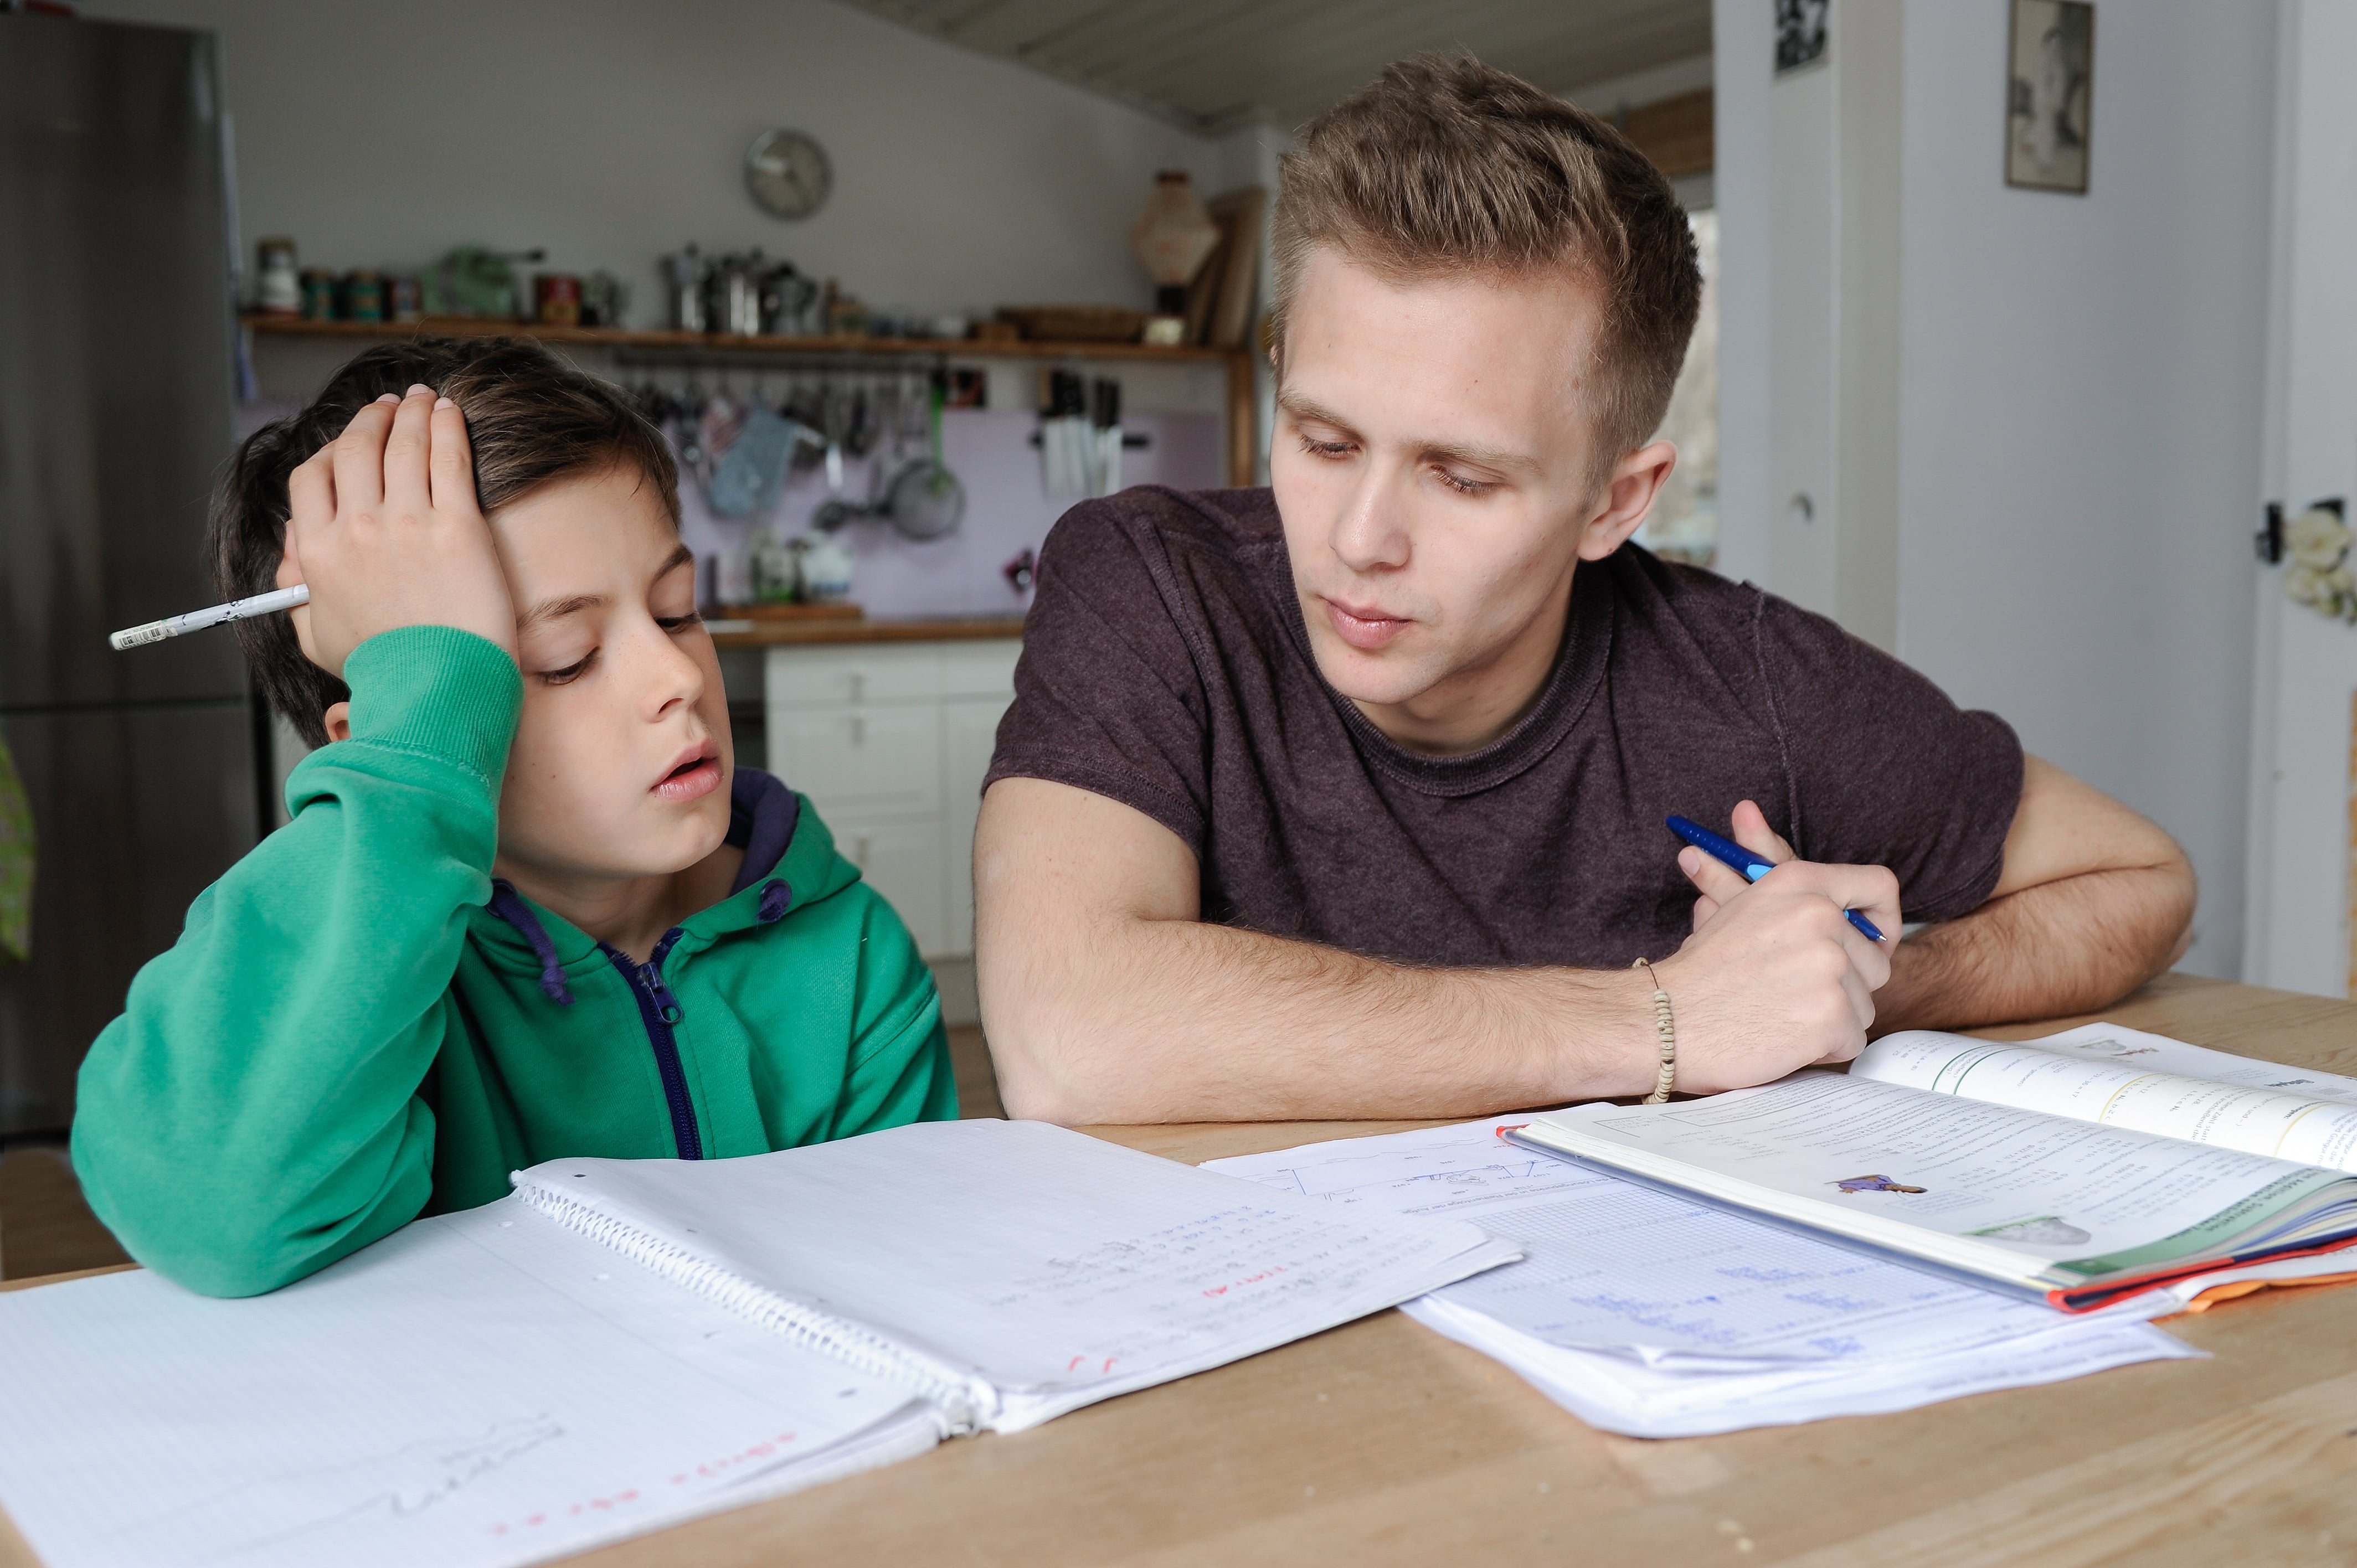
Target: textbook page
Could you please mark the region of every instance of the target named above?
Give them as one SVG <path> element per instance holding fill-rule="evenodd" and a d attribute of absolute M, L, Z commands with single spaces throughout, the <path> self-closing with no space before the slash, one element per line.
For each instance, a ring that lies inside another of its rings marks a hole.
<path fill-rule="evenodd" d="M 1224 1363 L 1394 1305 L 1519 1255 L 1466 1222 L 1331 1208 L 1039 1122 L 974 1120 L 925 1122 L 775 1154 L 716 1162 L 558 1160 L 519 1175 L 520 1188 L 581 1205 L 612 1225 L 612 1235 L 654 1238 L 635 1254 L 777 1319 L 781 1308 L 812 1309 L 878 1334 L 968 1378 L 978 1424 L 1016 1431 L 1080 1405 Z"/>
<path fill-rule="evenodd" d="M 1868 1047 L 1850 1067 L 1850 1076 L 2032 1110 L 2348 1172 L 2357 1171 L 2357 1080 L 2211 1051 L 2156 1036 L 2099 1025 L 2036 1041 L 2002 1043 L 1925 1031 L 1896 1033 Z"/>
<path fill-rule="evenodd" d="M 204 1562 L 275 1568 L 331 1563 L 350 1568 L 504 1568 L 558 1556 L 920 1452 L 940 1438 L 937 1417 L 906 1392 L 787 1344 L 558 1229 L 512 1199 L 416 1223 L 308 1279 L 250 1300 L 204 1298 L 142 1271 L 0 1294 L 0 1378 L 13 1412 L 0 1426 L 0 1502 L 48 1568 L 147 1568 Z"/>
<path fill-rule="evenodd" d="M 1537 1115 L 1520 1134 L 1658 1180 L 1709 1183 L 1710 1195 L 1939 1262 L 2021 1283 L 2072 1288 L 2207 1255 L 2283 1216 L 2330 1202 L 2347 1178 L 2290 1162 L 1812 1069 L 1766 1086 L 1665 1105 L 1626 1107 L 1599 1102 Z"/>
<path fill-rule="evenodd" d="M 1496 1135 L 1529 1119 L 1512 1116 L 1208 1162 L 1209 1167 L 1341 1206 L 1466 1219 L 1523 1247 L 1524 1259 L 1438 1290 L 1432 1298 L 1549 1346 L 1591 1351 L 1669 1369 L 1792 1369 L 1945 1354 L 2010 1343 L 2084 1322 L 2054 1307 L 1990 1293 L 1523 1148 Z"/>

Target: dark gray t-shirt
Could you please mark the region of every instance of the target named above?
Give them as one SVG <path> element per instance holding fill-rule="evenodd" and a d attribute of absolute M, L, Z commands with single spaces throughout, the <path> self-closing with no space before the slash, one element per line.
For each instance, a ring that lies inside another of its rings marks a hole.
<path fill-rule="evenodd" d="M 1689 931 L 1693 897 L 1664 817 L 1683 813 L 1723 832 L 1736 802 L 1750 798 L 1805 859 L 1889 866 L 1910 921 L 1951 918 L 1978 907 L 1996 884 L 2024 771 L 2018 738 L 1996 716 L 1959 710 L 1922 676 L 1817 616 L 1706 571 L 1663 563 L 1634 545 L 1577 570 L 1566 635 L 1545 689 L 1511 732 L 1479 752 L 1437 759 L 1397 746 L 1324 681 L 1315 665 L 1270 491 L 1137 489 L 1070 510 L 1045 542 L 1015 689 L 988 777 L 1056 780 L 1121 801 L 1169 828 L 1199 856 L 1203 918 L 1405 962 L 1614 966 L 1673 952 Z"/>

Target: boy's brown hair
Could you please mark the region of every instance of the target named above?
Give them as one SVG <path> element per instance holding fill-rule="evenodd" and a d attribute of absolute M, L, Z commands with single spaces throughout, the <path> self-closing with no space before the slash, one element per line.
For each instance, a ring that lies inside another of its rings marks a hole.
<path fill-rule="evenodd" d="M 218 589 L 225 599 L 247 596 L 274 587 L 290 511 L 288 480 L 293 470 L 339 436 L 355 415 L 382 394 L 423 384 L 457 402 L 467 421 L 479 504 L 486 514 L 553 480 L 623 465 L 656 487 L 675 528 L 679 520 L 676 465 L 666 442 L 617 388 L 565 364 L 535 342 L 522 338 L 457 339 L 425 337 L 370 349 L 345 365 L 301 413 L 260 428 L 242 445 L 213 500 L 206 547 Z M 344 682 L 304 657 L 289 617 L 270 615 L 237 622 L 235 631 L 266 699 L 314 747 L 327 744 L 324 710 L 350 695 Z"/>
<path fill-rule="evenodd" d="M 1649 438 L 1663 419 L 1698 313 L 1702 279 L 1688 222 L 1666 179 L 1620 133 L 1596 116 L 1472 59 L 1424 55 L 1389 66 L 1374 82 L 1310 122 L 1282 163 L 1274 231 L 1273 347 L 1281 371 L 1286 310 L 1311 251 L 1328 245 L 1387 279 L 1403 282 L 1468 274 L 1517 277 L 1563 268 L 1587 278 L 1600 293 L 1604 314 L 1586 380 L 1594 389 L 1598 476 Z"/>

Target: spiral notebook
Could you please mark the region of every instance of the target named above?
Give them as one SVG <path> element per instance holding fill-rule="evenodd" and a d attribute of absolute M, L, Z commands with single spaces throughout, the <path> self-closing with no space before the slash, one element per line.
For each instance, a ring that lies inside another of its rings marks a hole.
<path fill-rule="evenodd" d="M 1242 1358 L 1405 1300 L 1520 1255 L 1464 1222 L 1346 1210 L 1034 1122 L 931 1122 L 770 1155 L 716 1162 L 557 1160 L 518 1174 L 509 1198 L 418 1223 L 307 1281 L 245 1302 L 199 1298 L 149 1273 L 124 1273 L 0 1295 L 0 1380 L 16 1413 L 0 1427 L 0 1504 L 49 1568 L 184 1563 L 505 1565 L 536 1562 L 911 1455 L 958 1433 L 1017 1432 L 1082 1405 Z"/>

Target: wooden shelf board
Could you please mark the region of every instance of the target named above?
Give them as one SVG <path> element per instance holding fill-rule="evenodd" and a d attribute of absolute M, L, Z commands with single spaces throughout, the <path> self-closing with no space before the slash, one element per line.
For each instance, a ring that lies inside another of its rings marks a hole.
<path fill-rule="evenodd" d="M 1248 351 L 1197 346 L 1169 347 L 1139 343 L 996 341 L 945 339 L 760 336 L 554 326 L 479 317 L 428 317 L 414 322 L 320 321 L 251 314 L 241 317 L 243 325 L 262 336 L 395 339 L 421 335 L 471 337 L 525 335 L 551 341 L 606 348 L 690 349 L 707 351 L 811 355 L 942 356 L 955 358 L 1079 359 L 1219 362 L 1241 359 Z"/>
<path fill-rule="evenodd" d="M 1024 618 L 1017 616 L 899 619 L 895 618 L 722 623 L 729 629 L 714 629 L 713 641 L 722 648 L 756 648 L 795 645 L 820 645 L 914 641 L 1020 639 Z"/>

